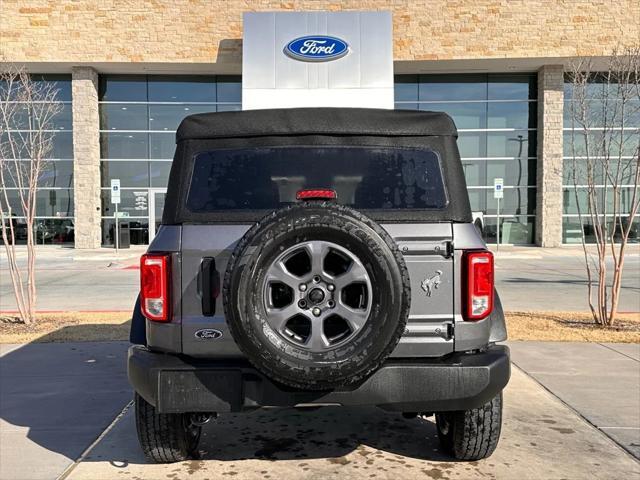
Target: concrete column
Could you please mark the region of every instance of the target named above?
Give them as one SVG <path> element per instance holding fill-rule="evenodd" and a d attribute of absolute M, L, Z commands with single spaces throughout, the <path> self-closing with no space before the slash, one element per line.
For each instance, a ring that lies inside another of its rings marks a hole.
<path fill-rule="evenodd" d="M 563 158 L 563 131 L 564 73 L 562 65 L 547 65 L 538 70 L 538 112 L 537 129 L 538 133 L 537 156 L 537 189 L 536 212 L 536 244 L 543 247 L 555 247 L 562 244 L 562 220 L 563 198 L 562 190 Z"/>
<path fill-rule="evenodd" d="M 74 197 L 75 219 L 75 248 L 99 248 L 101 244 L 100 166 L 99 120 L 98 105 L 98 75 L 96 71 L 87 67 L 72 67 L 73 142 L 74 152 Z"/>

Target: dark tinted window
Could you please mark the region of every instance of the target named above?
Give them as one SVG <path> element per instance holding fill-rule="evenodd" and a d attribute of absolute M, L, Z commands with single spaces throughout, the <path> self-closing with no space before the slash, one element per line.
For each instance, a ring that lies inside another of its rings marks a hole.
<path fill-rule="evenodd" d="M 145 75 L 107 75 L 100 77 L 99 93 L 101 101 L 136 101 L 147 102 L 147 84 Z"/>
<path fill-rule="evenodd" d="M 158 75 L 158 76 L 148 76 L 148 94 L 150 102 L 216 102 L 216 85 L 214 77 L 208 76 L 170 76 Z"/>
<path fill-rule="evenodd" d="M 366 147 L 281 147 L 234 150 L 224 150 L 202 153 L 196 156 L 187 205 L 190 211 L 200 213 L 222 210 L 246 209 L 253 210 L 273 209 L 283 204 L 295 202 L 296 192 L 303 189 L 326 188 L 337 191 L 338 202 L 361 209 L 437 209 L 445 207 L 447 202 L 438 154 L 430 150 Z"/>

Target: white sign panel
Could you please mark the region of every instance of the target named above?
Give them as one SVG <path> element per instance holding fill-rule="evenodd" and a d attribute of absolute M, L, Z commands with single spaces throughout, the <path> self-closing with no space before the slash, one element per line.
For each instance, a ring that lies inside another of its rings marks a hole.
<path fill-rule="evenodd" d="M 311 12 L 248 12 L 243 15 L 243 33 L 242 102 L 244 110 L 270 108 L 323 107 L 357 107 L 394 109 L 394 95 L 392 20 L 390 11 L 347 11 L 337 12 L 315 11 Z"/>
<path fill-rule="evenodd" d="M 503 178 L 494 178 L 494 199 L 501 199 L 503 198 L 503 194 L 504 182 Z"/>
<path fill-rule="evenodd" d="M 121 202 L 120 189 L 120 179 L 112 179 L 111 182 L 111 203 L 116 204 L 120 204 Z"/>

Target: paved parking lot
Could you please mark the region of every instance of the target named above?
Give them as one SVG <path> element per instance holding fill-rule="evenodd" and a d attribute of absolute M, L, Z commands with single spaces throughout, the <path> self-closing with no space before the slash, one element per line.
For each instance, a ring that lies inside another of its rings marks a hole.
<path fill-rule="evenodd" d="M 495 454 L 487 460 L 478 462 L 453 462 L 440 451 L 434 424 L 431 420 L 405 420 L 398 414 L 390 414 L 374 408 L 360 409 L 323 408 L 311 411 L 288 410 L 255 412 L 251 414 L 225 416 L 205 430 L 202 459 L 169 466 L 147 465 L 137 445 L 132 410 L 128 411 L 109 433 L 69 475 L 70 479 L 102 480 L 117 478 L 184 478 L 203 479 L 226 478 L 249 479 L 391 479 L 473 479 L 477 478 L 520 479 L 560 478 L 573 479 L 597 478 L 618 479 L 640 478 L 640 465 L 610 440 L 592 427 L 516 368 L 505 394 L 506 414 L 501 442 Z"/>
<path fill-rule="evenodd" d="M 44 310 L 131 310 L 139 288 L 137 265 L 144 248 L 137 246 L 129 250 L 122 250 L 117 257 L 112 249 L 104 249 L 85 251 L 55 247 L 41 248 L 38 259 L 38 308 Z M 515 247 L 502 247 L 496 254 L 496 284 L 506 310 L 531 310 L 586 311 L 586 278 L 581 249 L 574 247 L 551 249 Z M 619 309 L 624 312 L 640 312 L 640 244 L 629 245 Z M 15 309 L 9 276 L 0 274 L 0 311 Z M 6 258 L 0 252 L 0 269 L 6 269 Z"/>
<path fill-rule="evenodd" d="M 106 479 L 178 478 L 299 479 L 361 478 L 370 480 L 415 478 L 442 479 L 496 478 L 501 479 L 585 479 L 640 479 L 640 464 L 625 448 L 640 444 L 639 345 L 560 344 L 516 342 L 511 344 L 515 364 L 511 381 L 505 392 L 505 417 L 501 442 L 495 454 L 484 462 L 453 462 L 440 451 L 433 420 L 409 419 L 377 409 L 322 408 L 313 410 L 266 410 L 245 414 L 226 414 L 205 428 L 201 459 L 172 465 L 147 465 L 137 442 L 132 408 L 127 408 L 132 396 L 125 374 L 125 342 L 0 345 L 0 479 L 7 480 L 68 478 L 93 480 Z M 628 437 L 612 435 L 606 428 L 613 421 L 628 430 Z M 559 350 L 567 353 L 554 370 L 552 360 Z"/>

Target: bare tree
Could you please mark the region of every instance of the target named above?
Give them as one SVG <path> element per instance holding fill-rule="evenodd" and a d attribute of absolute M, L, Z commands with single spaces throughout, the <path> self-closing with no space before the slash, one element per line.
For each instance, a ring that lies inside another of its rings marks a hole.
<path fill-rule="evenodd" d="M 53 119 L 62 111 L 62 104 L 58 100 L 58 91 L 52 83 L 34 81 L 24 69 L 9 68 L 0 72 L 0 218 L 2 239 L 7 256 L 10 275 L 20 318 L 27 324 L 35 323 L 36 289 L 35 263 L 36 259 L 36 242 L 34 225 L 36 213 L 37 188 L 45 166 L 45 159 L 49 157 L 52 150 L 55 133 Z M 19 264 L 16 246 L 17 234 L 17 217 L 23 217 L 26 230 L 26 267 Z M 10 192 L 16 192 L 15 197 L 10 196 Z"/>
<path fill-rule="evenodd" d="M 588 296 L 589 304 L 595 323 L 610 327 L 615 321 L 618 308 L 626 251 L 630 238 L 638 240 L 638 233 L 634 226 L 640 203 L 638 192 L 640 178 L 640 45 L 612 52 L 606 71 L 596 71 L 589 59 L 574 64 L 569 74 L 571 90 L 568 105 L 571 128 L 570 136 L 572 169 L 570 173 L 582 235 L 582 243 L 588 280 Z M 595 252 L 586 244 L 595 243 Z M 595 288 L 595 303 L 593 298 Z"/>

